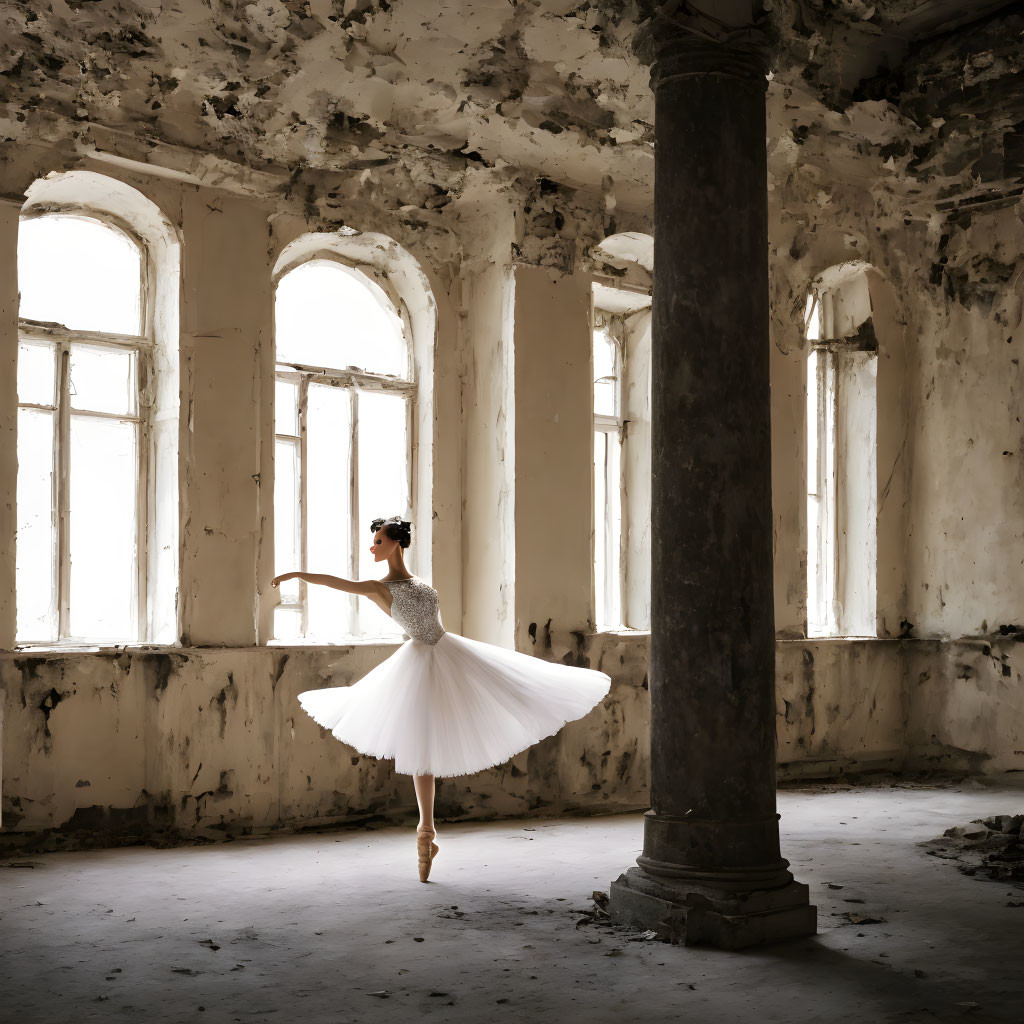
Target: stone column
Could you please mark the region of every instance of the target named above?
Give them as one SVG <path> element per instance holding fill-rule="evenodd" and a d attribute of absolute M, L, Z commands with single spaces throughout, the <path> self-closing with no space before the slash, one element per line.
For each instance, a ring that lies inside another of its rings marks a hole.
<path fill-rule="evenodd" d="M 752 27 L 729 31 L 720 22 L 694 23 L 690 4 L 688 21 L 658 17 L 645 30 L 656 100 L 655 223 L 652 378 L 652 641 L 650 679 L 652 710 L 652 808 L 646 815 L 643 854 L 611 887 L 611 912 L 616 919 L 654 930 L 670 941 L 734 948 L 815 933 L 816 911 L 808 903 L 808 887 L 794 881 L 780 852 L 775 797 L 774 628 L 772 562 L 765 92 L 770 49 L 763 33 Z"/>

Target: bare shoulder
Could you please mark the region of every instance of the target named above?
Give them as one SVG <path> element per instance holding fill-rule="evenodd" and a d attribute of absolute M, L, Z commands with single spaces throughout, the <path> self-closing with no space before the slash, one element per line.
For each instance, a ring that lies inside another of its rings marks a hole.
<path fill-rule="evenodd" d="M 359 583 L 362 593 L 368 596 L 380 597 L 390 602 L 390 590 L 384 582 L 379 580 L 364 580 Z"/>

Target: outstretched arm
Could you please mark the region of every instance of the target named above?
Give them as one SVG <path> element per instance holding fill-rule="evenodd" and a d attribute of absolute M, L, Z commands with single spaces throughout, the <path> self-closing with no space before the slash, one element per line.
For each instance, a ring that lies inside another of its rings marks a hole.
<path fill-rule="evenodd" d="M 322 585 L 344 592 L 368 597 L 389 613 L 390 607 L 390 592 L 385 585 L 376 580 L 354 581 L 330 575 L 296 571 L 283 574 L 274 578 L 271 585 L 276 588 L 283 582 L 297 578 L 311 584 Z"/>
<path fill-rule="evenodd" d="M 308 583 L 326 586 L 349 593 L 368 596 L 378 592 L 381 586 L 377 581 L 353 581 L 330 575 L 296 571 L 283 574 L 274 578 L 272 584 L 275 588 L 281 583 L 296 578 L 301 579 Z"/>

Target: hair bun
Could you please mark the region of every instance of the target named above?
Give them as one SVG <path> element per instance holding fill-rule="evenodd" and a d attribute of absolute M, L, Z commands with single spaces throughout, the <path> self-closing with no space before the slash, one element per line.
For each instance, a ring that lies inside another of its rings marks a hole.
<path fill-rule="evenodd" d="M 377 518 L 372 521 L 370 528 L 374 534 L 383 528 L 387 537 L 398 542 L 402 548 L 407 548 L 411 542 L 411 536 L 412 522 L 404 520 L 399 516 L 393 516 L 387 519 Z"/>

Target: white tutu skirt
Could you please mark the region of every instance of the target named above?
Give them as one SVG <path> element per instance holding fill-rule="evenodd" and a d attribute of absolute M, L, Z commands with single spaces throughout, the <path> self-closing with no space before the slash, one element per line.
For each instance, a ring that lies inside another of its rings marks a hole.
<path fill-rule="evenodd" d="M 443 777 L 470 774 L 501 763 L 588 712 L 609 692 L 610 676 L 598 671 L 557 664 L 446 632 L 435 646 L 409 639 L 390 657 L 353 685 L 302 692 L 298 698 L 305 712 L 338 739 L 369 756 L 394 759 L 397 773 Z"/>

